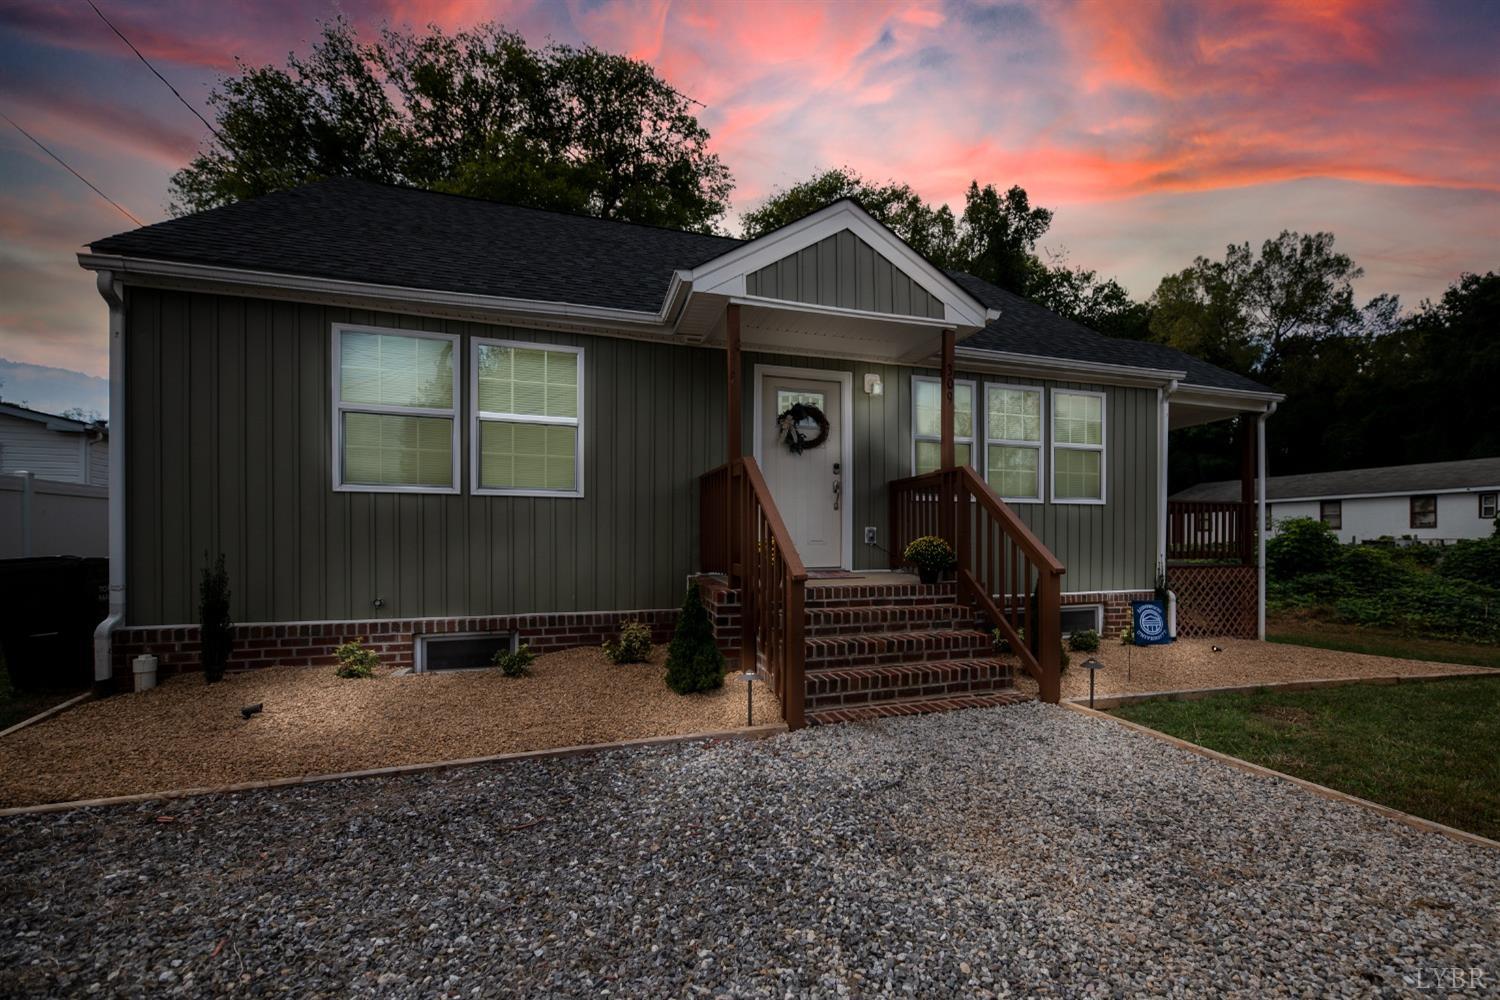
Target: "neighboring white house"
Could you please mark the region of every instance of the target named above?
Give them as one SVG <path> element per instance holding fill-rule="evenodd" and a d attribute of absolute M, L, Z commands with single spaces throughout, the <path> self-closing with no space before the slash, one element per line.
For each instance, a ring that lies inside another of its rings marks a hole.
<path fill-rule="evenodd" d="M 0 558 L 59 555 L 107 557 L 107 526 L 109 469 L 107 431 L 102 423 L 81 421 L 0 402 Z M 30 472 L 30 481 L 18 473 Z"/>
<path fill-rule="evenodd" d="M 1323 521 L 1345 542 L 1383 538 L 1409 538 L 1432 543 L 1487 537 L 1494 531 L 1500 490 L 1500 457 L 1489 458 L 1273 477 L 1266 479 L 1266 515 L 1272 535 L 1289 518 L 1311 518 Z M 1173 501 L 1235 502 L 1242 497 L 1240 480 L 1199 484 L 1173 495 Z"/>
<path fill-rule="evenodd" d="M 11 475 L 28 470 L 37 479 L 108 487 L 108 458 L 107 431 L 103 423 L 83 421 L 33 410 L 10 403 L 0 402 L 0 474 Z"/>

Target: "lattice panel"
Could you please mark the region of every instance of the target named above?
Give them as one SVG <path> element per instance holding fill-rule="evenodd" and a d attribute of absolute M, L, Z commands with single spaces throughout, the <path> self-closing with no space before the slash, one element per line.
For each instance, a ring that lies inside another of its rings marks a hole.
<path fill-rule="evenodd" d="M 1257 572 L 1254 566 L 1173 566 L 1168 570 L 1169 586 L 1178 596 L 1177 623 L 1179 637 L 1220 637 L 1257 638 Z"/>

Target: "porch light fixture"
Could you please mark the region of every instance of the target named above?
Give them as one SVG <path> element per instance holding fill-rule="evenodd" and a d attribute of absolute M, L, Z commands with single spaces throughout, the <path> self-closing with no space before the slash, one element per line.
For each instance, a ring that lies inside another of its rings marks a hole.
<path fill-rule="evenodd" d="M 871 372 L 864 375 L 864 390 L 866 394 L 874 396 L 879 396 L 883 395 L 883 384 L 879 374 Z"/>
<path fill-rule="evenodd" d="M 1089 671 L 1090 683 L 1089 707 L 1093 710 L 1095 695 L 1095 673 L 1104 666 L 1096 659 L 1091 657 L 1082 664 L 1083 668 Z"/>
<path fill-rule="evenodd" d="M 760 679 L 759 674 L 753 671 L 747 671 L 740 674 L 739 679 L 746 684 L 747 698 L 746 704 L 747 708 L 746 724 L 747 728 L 753 724 L 753 683 Z"/>

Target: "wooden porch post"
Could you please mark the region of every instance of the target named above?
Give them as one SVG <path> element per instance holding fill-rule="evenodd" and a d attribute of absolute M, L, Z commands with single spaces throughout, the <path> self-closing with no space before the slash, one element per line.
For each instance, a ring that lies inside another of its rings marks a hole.
<path fill-rule="evenodd" d="M 726 460 L 729 470 L 725 512 L 728 561 L 726 576 L 731 587 L 742 587 L 747 549 L 746 532 L 743 471 L 736 466 L 736 461 L 743 457 L 742 428 L 742 379 L 740 333 L 740 305 L 730 303 L 726 310 Z"/>
<path fill-rule="evenodd" d="M 941 385 L 941 432 L 940 463 L 943 470 L 956 466 L 954 429 L 955 411 L 955 351 L 956 339 L 954 329 L 945 329 L 942 334 Z"/>
<path fill-rule="evenodd" d="M 942 332 L 940 430 L 940 466 L 943 471 L 939 493 L 939 534 L 958 551 L 959 545 L 956 530 L 958 484 L 956 478 L 948 473 L 956 464 L 955 427 L 955 330 L 947 329 Z"/>
<path fill-rule="evenodd" d="M 742 428 L 742 383 L 740 325 L 740 305 L 731 303 L 726 309 L 727 411 L 727 443 L 726 460 L 732 463 L 743 455 Z"/>

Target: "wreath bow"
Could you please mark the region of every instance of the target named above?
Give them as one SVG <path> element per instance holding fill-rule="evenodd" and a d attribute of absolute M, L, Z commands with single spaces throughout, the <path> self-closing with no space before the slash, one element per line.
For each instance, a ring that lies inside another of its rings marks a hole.
<path fill-rule="evenodd" d="M 803 403 L 796 403 L 777 417 L 777 423 L 779 440 L 786 445 L 793 454 L 800 454 L 805 450 L 822 445 L 827 439 L 830 428 L 829 421 L 820 409 L 814 405 Z M 801 422 L 811 419 L 819 430 L 816 436 L 810 438 L 802 431 Z"/>

